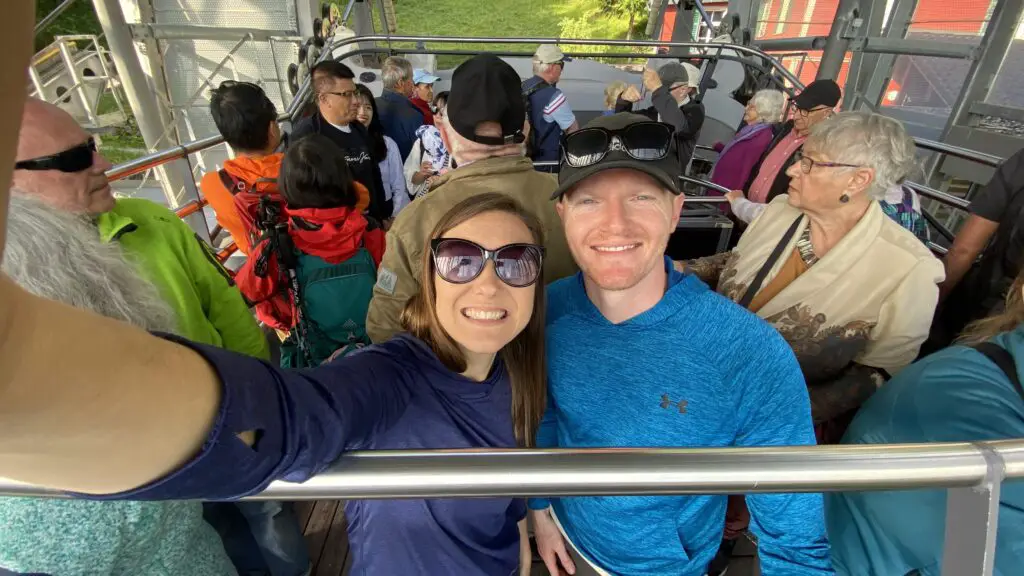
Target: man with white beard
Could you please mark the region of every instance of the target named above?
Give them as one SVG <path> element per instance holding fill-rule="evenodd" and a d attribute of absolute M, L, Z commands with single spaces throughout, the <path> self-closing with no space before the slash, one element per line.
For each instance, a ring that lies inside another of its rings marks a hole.
<path fill-rule="evenodd" d="M 86 574 L 135 575 L 160 573 L 232 576 L 237 574 L 217 534 L 203 519 L 202 504 L 194 501 L 170 502 L 102 502 L 72 499 L 0 498 L 0 574 Z M 1 270 L 28 292 L 151 330 L 174 333 L 177 329 L 174 312 L 162 299 L 156 287 L 140 277 L 117 243 L 104 243 L 86 218 L 58 210 L 24 195 L 14 194 L 10 204 L 6 245 Z"/>

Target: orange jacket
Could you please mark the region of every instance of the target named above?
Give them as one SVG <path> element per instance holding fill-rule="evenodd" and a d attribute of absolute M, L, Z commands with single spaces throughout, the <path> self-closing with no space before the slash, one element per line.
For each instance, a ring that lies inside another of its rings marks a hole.
<path fill-rule="evenodd" d="M 218 224 L 229 232 L 241 252 L 245 254 L 249 254 L 250 246 L 246 230 L 234 201 L 234 193 L 226 187 L 218 171 L 205 173 L 200 182 L 200 190 L 215 213 Z M 252 184 L 261 179 L 277 181 L 283 157 L 282 152 L 259 157 L 242 156 L 224 162 L 223 169 L 236 179 Z M 357 184 L 356 188 L 358 196 L 356 211 L 360 213 L 366 209 L 369 203 L 369 194 L 366 188 Z"/>

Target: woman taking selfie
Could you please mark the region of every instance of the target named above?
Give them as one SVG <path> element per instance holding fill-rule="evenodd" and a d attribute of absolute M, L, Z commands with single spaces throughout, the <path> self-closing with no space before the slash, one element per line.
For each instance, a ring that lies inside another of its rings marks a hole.
<path fill-rule="evenodd" d="M 0 446 L 0 476 L 113 499 L 223 499 L 253 494 L 277 479 L 304 481 L 350 450 L 496 448 L 531 446 L 545 406 L 543 242 L 540 222 L 503 194 L 480 194 L 453 207 L 434 228 L 424 252 L 422 291 L 410 300 L 401 318 L 408 333 L 306 372 L 286 371 L 247 357 L 169 337 L 162 339 L 118 323 L 45 302 L 29 315 L 18 314 L 32 298 L 3 279 L 0 285 L 4 302 L 18 301 L 4 325 L 19 331 L 49 314 L 58 314 L 62 331 L 45 346 L 72 346 L 62 338 L 74 339 L 73 372 L 38 366 L 24 371 L 38 360 L 31 338 L 3 340 L 0 395 L 5 431 Z M 353 574 L 479 574 L 507 576 L 530 568 L 524 500 L 508 497 L 475 499 L 353 500 L 345 503 L 354 556 Z"/>

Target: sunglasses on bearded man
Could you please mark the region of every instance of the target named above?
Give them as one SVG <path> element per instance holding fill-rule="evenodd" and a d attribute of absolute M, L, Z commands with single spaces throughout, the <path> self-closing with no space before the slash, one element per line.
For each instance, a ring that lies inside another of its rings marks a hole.
<path fill-rule="evenodd" d="M 92 167 L 94 162 L 94 155 L 97 151 L 97 146 L 94 138 L 90 137 L 86 142 L 55 154 L 16 162 L 15 170 L 45 171 L 50 170 L 56 170 L 67 173 L 75 173 L 83 171 Z"/>

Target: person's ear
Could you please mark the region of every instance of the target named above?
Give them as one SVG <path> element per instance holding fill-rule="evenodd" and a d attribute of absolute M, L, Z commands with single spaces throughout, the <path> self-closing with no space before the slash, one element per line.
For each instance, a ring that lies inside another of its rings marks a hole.
<path fill-rule="evenodd" d="M 875 178 L 875 168 L 865 167 L 855 169 L 853 174 L 846 186 L 846 191 L 849 196 L 853 197 L 865 193 L 869 189 Z"/>
<path fill-rule="evenodd" d="M 681 214 L 685 201 L 685 194 L 681 193 L 677 195 L 669 191 L 667 192 L 673 195 L 672 202 L 673 211 L 671 217 L 671 227 L 674 232 L 681 218 Z"/>
<path fill-rule="evenodd" d="M 565 220 L 565 199 L 566 197 L 564 193 L 556 202 L 555 205 L 556 212 L 559 216 L 563 224 Z"/>

